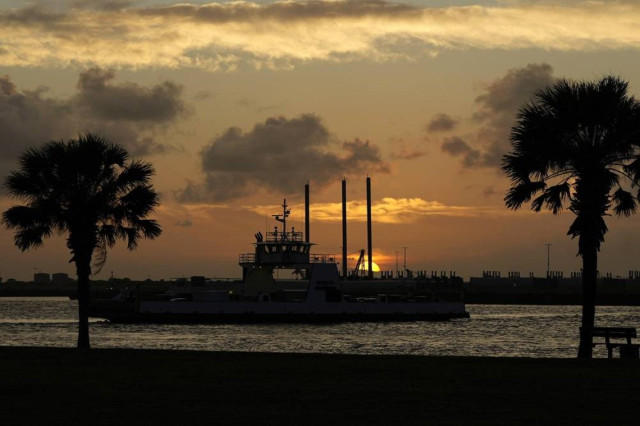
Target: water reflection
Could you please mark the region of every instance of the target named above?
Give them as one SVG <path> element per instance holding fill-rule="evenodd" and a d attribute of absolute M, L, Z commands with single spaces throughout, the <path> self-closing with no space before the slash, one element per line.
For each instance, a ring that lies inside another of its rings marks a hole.
<path fill-rule="evenodd" d="M 286 324 L 264 325 L 129 325 L 111 324 L 95 320 L 91 325 L 92 345 L 97 348 L 129 348 L 229 351 L 306 352 L 361 354 L 397 354 L 538 357 L 575 357 L 576 353 L 581 312 L 579 306 L 527 306 L 469 305 L 471 318 L 440 322 L 384 323 L 355 323 L 324 325 L 300 325 Z M 71 347 L 75 345 L 77 310 L 76 303 L 63 298 L 0 298 L 0 344 L 14 346 L 48 346 Z M 640 326 L 640 307 L 598 307 L 597 324 L 604 326 Z M 595 356 L 606 356 L 606 352 L 600 353 L 597 347 Z"/>

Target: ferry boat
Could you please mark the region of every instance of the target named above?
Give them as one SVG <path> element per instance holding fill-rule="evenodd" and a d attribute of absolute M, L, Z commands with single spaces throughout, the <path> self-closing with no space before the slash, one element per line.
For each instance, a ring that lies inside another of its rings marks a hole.
<path fill-rule="evenodd" d="M 232 288 L 217 289 L 213 286 L 191 286 L 188 290 L 183 287 L 180 294 L 168 292 L 162 300 L 143 300 L 131 295 L 121 295 L 118 300 L 97 302 L 92 305 L 91 316 L 106 319 L 112 322 L 176 323 L 188 322 L 207 323 L 279 322 L 309 323 L 318 322 L 405 321 L 444 320 L 468 317 L 462 297 L 462 281 L 444 286 L 441 279 L 423 277 L 412 282 L 417 291 L 406 294 L 379 293 L 369 297 L 358 297 L 345 293 L 344 288 L 348 281 L 341 280 L 334 255 L 310 253 L 313 243 L 303 240 L 303 233 L 287 227 L 287 219 L 290 213 L 285 199 L 282 205 L 282 213 L 274 216 L 275 220 L 283 225 L 281 229 L 276 226 L 272 232 L 256 233 L 253 253 L 240 253 L 239 262 L 243 272 L 243 281 Z M 281 270 L 292 270 L 302 277 L 296 282 L 297 288 L 286 288 L 276 282 L 273 275 Z M 349 286 L 368 286 L 374 288 L 378 285 L 389 284 L 388 280 L 349 282 Z"/>

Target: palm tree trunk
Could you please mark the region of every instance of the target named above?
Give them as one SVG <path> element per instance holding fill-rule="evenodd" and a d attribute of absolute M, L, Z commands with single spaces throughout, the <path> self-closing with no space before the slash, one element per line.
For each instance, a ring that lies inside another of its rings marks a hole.
<path fill-rule="evenodd" d="M 582 302 L 582 325 L 580 331 L 580 341 L 578 353 L 578 358 L 592 358 L 593 354 L 593 330 L 595 318 L 596 284 L 597 286 L 597 256 L 598 250 L 596 244 L 586 244 L 582 251 L 583 269 L 583 274 L 582 279 L 583 283 Z"/>
<path fill-rule="evenodd" d="M 90 348 L 89 331 L 89 324 L 88 320 L 89 316 L 90 292 L 90 281 L 89 279 L 91 271 L 90 266 L 90 262 L 91 256 L 81 255 L 76 255 L 75 259 L 78 281 L 78 294 L 79 316 L 79 322 L 77 348 Z"/>

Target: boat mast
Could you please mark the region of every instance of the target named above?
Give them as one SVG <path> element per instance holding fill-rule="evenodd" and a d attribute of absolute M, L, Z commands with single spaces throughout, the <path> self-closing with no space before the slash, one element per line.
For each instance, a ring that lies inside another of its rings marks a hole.
<path fill-rule="evenodd" d="M 310 221 L 309 206 L 310 202 L 309 197 L 309 181 L 305 186 L 305 242 L 309 243 L 310 241 Z"/>
<path fill-rule="evenodd" d="M 282 223 L 283 225 L 282 237 L 282 241 L 285 241 L 287 239 L 286 235 L 287 231 L 286 224 L 286 220 L 290 213 L 290 210 L 286 210 L 288 206 L 286 202 L 286 198 L 285 198 L 282 205 L 283 209 L 283 214 L 281 215 L 272 215 L 275 219 L 277 221 Z M 277 238 L 277 231 L 276 233 L 276 240 Z"/>

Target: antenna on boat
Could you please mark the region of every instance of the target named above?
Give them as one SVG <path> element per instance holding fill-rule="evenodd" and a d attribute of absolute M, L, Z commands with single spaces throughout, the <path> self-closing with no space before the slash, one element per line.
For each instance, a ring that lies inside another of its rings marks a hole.
<path fill-rule="evenodd" d="M 287 209 L 288 206 L 285 198 L 282 205 L 283 209 L 283 214 L 273 215 L 272 215 L 275 219 L 277 221 L 283 223 L 282 239 L 285 240 L 286 238 L 286 234 L 287 230 L 286 225 L 286 220 L 287 218 L 290 214 L 290 210 Z"/>

